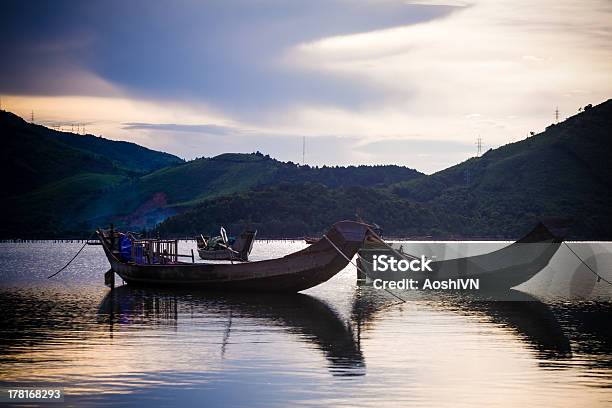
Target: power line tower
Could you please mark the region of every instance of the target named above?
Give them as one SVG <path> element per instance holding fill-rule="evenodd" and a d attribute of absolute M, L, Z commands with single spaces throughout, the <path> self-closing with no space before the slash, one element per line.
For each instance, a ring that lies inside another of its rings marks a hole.
<path fill-rule="evenodd" d="M 556 107 L 555 112 L 555 123 L 558 123 L 559 121 L 559 111 L 558 107 Z"/>
<path fill-rule="evenodd" d="M 31 113 L 31 123 L 34 123 L 34 110 L 32 110 Z"/>
<path fill-rule="evenodd" d="M 482 138 L 480 137 L 478 137 L 476 142 L 477 148 L 477 157 L 480 157 L 482 153 Z"/>
<path fill-rule="evenodd" d="M 305 150 L 306 140 L 306 136 L 303 136 L 302 153 L 302 164 L 304 167 L 305 163 Z"/>

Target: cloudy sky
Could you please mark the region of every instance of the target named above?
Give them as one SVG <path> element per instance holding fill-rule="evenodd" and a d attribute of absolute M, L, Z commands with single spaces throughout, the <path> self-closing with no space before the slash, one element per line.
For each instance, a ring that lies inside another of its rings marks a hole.
<path fill-rule="evenodd" d="M 259 150 L 282 160 L 302 161 L 302 139 L 306 138 L 306 163 L 313 165 L 396 163 L 430 173 L 474 156 L 479 136 L 487 149 L 524 138 L 531 131 L 540 131 L 553 122 L 556 106 L 562 119 L 576 113 L 581 106 L 603 102 L 612 96 L 612 0 L 533 0 L 413 1 L 391 0 L 304 0 L 118 1 L 4 1 L 0 18 L 0 92 L 3 108 L 28 118 L 33 109 L 36 122 L 68 128 L 82 122 L 88 132 L 114 139 L 129 140 L 188 159 L 230 151 L 247 152 Z"/>

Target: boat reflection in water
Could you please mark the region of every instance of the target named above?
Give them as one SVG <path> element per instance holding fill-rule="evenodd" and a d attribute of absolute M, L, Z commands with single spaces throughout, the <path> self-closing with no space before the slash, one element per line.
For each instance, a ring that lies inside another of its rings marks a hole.
<path fill-rule="evenodd" d="M 218 319 L 226 319 L 225 329 L 220 342 L 221 356 L 225 355 L 227 348 L 231 346 L 232 320 L 240 319 L 264 320 L 267 326 L 275 326 L 295 336 L 301 341 L 314 345 L 321 351 L 328 362 L 329 371 L 335 376 L 360 376 L 365 374 L 365 364 L 363 355 L 359 347 L 359 342 L 350 326 L 344 323 L 340 316 L 325 303 L 313 297 L 304 294 L 248 293 L 226 293 L 206 291 L 192 291 L 177 289 L 146 289 L 132 288 L 126 285 L 115 288 L 108 293 L 100 304 L 97 321 L 108 324 L 111 333 L 117 329 L 116 325 L 144 324 L 150 327 L 158 325 L 167 326 L 176 326 L 181 319 L 192 319 L 201 318 L 203 313 Z"/>
<path fill-rule="evenodd" d="M 494 324 L 508 328 L 514 331 L 522 341 L 542 359 L 569 359 L 573 356 L 569 339 L 565 334 L 557 318 L 549 306 L 536 298 L 526 293 L 509 289 L 505 295 L 500 295 L 509 300 L 503 301 L 484 301 L 467 298 L 457 306 L 466 311 L 470 310 L 487 316 Z"/>
<path fill-rule="evenodd" d="M 418 299 L 408 298 L 416 301 L 420 304 L 426 304 L 434 310 L 459 314 L 463 316 L 475 317 L 480 321 L 484 320 L 494 325 L 512 330 L 523 343 L 530 349 L 536 352 L 538 358 L 545 359 L 558 359 L 567 360 L 572 358 L 572 348 L 569 340 L 551 307 L 526 293 L 514 290 L 510 290 L 498 294 L 499 299 L 509 299 L 505 301 L 484 301 L 478 296 L 466 292 L 461 293 L 435 294 L 423 292 L 418 295 Z M 359 333 L 372 328 L 377 320 L 382 319 L 384 315 L 402 304 L 398 299 L 382 295 L 382 291 L 376 290 L 369 286 L 362 286 L 356 293 L 353 302 L 351 317 L 357 325 Z M 406 292 L 395 292 L 407 298 Z"/>

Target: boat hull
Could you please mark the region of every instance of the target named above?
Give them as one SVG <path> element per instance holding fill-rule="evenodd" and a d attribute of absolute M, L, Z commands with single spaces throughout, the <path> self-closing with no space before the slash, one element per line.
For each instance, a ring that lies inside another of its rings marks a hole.
<path fill-rule="evenodd" d="M 426 279 L 438 281 L 464 279 L 478 279 L 480 291 L 497 291 L 510 289 L 530 279 L 547 265 L 562 243 L 562 239 L 555 236 L 540 223 L 534 230 L 518 241 L 508 246 L 493 252 L 475 256 L 444 260 L 429 263 L 431 271 L 410 271 L 406 272 L 396 271 L 373 271 L 373 255 L 386 255 L 401 259 L 399 252 L 380 245 L 367 245 L 359 251 L 361 269 L 365 272 L 365 276 L 359 277 L 368 280 L 379 279 L 388 280 L 415 279 L 422 282 Z"/>
<path fill-rule="evenodd" d="M 138 264 L 131 262 L 123 262 L 109 246 L 102 232 L 101 240 L 112 270 L 120 276 L 127 284 L 143 286 L 188 287 L 225 290 L 286 292 L 298 292 L 325 282 L 342 270 L 349 263 L 346 258 L 351 259 L 361 246 L 369 230 L 367 225 L 350 221 L 343 221 L 335 224 L 326 235 L 335 247 L 326 239 L 305 249 L 281 258 L 254 262 L 226 264 L 192 263 L 156 264 Z"/>

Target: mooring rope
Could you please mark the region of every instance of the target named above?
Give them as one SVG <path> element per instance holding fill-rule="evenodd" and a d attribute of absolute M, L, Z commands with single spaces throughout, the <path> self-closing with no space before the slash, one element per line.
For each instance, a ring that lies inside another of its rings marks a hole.
<path fill-rule="evenodd" d="M 49 279 L 55 276 L 61 272 L 69 266 L 77 257 L 82 251 L 88 243 L 88 242 L 91 238 L 96 232 L 94 231 L 87 239 L 83 245 L 68 263 L 61 268 L 56 272 L 51 275 L 50 275 L 46 278 Z"/>
<path fill-rule="evenodd" d="M 612 286 L 612 282 L 606 279 L 600 275 L 585 262 L 569 245 L 565 240 L 564 242 L 563 242 L 566 246 L 581 262 L 582 263 L 596 276 L 597 276 L 597 282 L 603 281 Z"/>
<path fill-rule="evenodd" d="M 334 244 L 329 237 L 326 234 L 322 236 L 332 245 L 332 246 L 339 254 L 343 256 L 345 260 L 346 260 L 367 277 L 371 279 L 371 277 L 361 268 L 345 255 L 343 251 Z M 406 300 L 395 294 L 385 287 L 384 290 L 390 294 L 404 303 L 406 302 Z"/>

